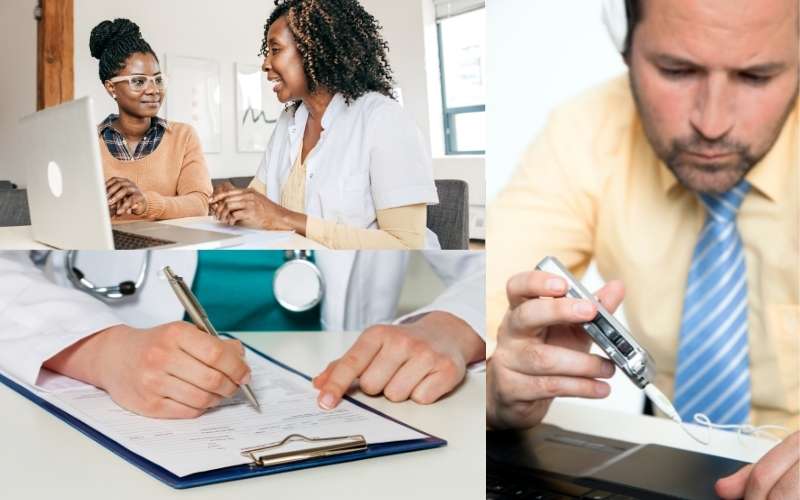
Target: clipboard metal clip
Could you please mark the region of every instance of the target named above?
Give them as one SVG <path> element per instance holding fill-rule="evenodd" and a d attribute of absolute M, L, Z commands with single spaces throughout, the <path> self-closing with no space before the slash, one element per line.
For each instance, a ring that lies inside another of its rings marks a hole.
<path fill-rule="evenodd" d="M 360 451 L 367 449 L 367 443 L 363 435 L 357 435 L 322 438 L 311 438 L 298 434 L 290 434 L 281 441 L 261 446 L 243 449 L 241 454 L 253 460 L 251 466 L 265 467 L 310 459 Z"/>

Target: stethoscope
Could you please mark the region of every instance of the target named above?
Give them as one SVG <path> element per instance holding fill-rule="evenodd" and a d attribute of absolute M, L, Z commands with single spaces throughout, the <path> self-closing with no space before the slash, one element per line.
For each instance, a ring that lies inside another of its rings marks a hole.
<path fill-rule="evenodd" d="M 313 250 L 285 250 L 284 255 L 284 263 L 276 270 L 273 280 L 273 293 L 279 305 L 290 312 L 305 312 L 317 306 L 321 301 L 324 294 L 325 282 L 319 267 L 312 261 Z M 77 289 L 105 302 L 117 302 L 132 298 L 145 283 L 150 272 L 152 256 L 151 251 L 146 251 L 135 280 L 124 281 L 115 285 L 99 286 L 87 278 L 84 272 L 77 267 L 77 258 L 79 251 L 71 250 L 66 253 L 65 272 L 70 283 Z M 41 266 L 45 263 L 49 253 L 31 251 L 30 257 L 34 264 Z"/>

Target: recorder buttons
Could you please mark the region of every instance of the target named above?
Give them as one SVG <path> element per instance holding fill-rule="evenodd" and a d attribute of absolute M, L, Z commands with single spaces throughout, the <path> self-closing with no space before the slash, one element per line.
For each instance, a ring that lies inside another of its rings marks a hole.
<path fill-rule="evenodd" d="M 622 340 L 621 342 L 617 343 L 616 344 L 618 348 L 623 355 L 627 356 L 633 351 L 633 347 L 628 343 L 626 341 Z"/>
<path fill-rule="evenodd" d="M 618 338 L 622 338 L 621 337 L 614 328 L 602 315 L 598 315 L 593 321 L 598 328 L 603 332 L 605 336 L 609 338 L 612 342 L 616 343 Z"/>
<path fill-rule="evenodd" d="M 604 334 L 617 348 L 624 356 L 628 356 L 634 349 L 602 315 L 598 315 L 593 321 L 593 326 Z"/>
<path fill-rule="evenodd" d="M 584 328 L 592 337 L 598 339 L 596 338 L 602 337 L 602 331 L 594 324 L 590 322 L 584 324 Z"/>

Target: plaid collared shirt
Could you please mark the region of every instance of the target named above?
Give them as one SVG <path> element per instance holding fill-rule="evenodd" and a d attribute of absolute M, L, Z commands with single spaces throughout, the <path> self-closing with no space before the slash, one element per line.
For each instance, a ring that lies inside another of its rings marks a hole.
<path fill-rule="evenodd" d="M 167 121 L 159 117 L 152 118 L 150 127 L 144 135 L 132 155 L 122 134 L 111 125 L 119 116 L 115 114 L 110 114 L 98 127 L 98 132 L 102 137 L 110 153 L 114 158 L 124 161 L 138 160 L 147 156 L 156 150 L 162 139 L 164 134 L 168 127 Z"/>

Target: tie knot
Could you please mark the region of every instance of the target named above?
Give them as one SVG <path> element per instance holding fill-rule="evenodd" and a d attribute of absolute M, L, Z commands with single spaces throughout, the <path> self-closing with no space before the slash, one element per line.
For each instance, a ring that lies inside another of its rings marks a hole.
<path fill-rule="evenodd" d="M 699 195 L 701 200 L 706 207 L 710 216 L 714 218 L 717 222 L 730 222 L 735 220 L 737 212 L 750 188 L 749 182 L 743 179 L 727 192 L 720 194 L 712 194 L 702 193 Z"/>

